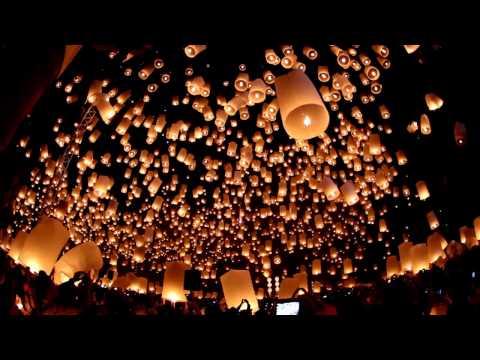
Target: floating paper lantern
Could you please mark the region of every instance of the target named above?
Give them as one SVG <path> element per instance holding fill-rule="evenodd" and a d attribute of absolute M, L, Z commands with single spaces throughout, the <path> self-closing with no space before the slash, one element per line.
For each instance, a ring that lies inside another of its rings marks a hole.
<path fill-rule="evenodd" d="M 340 196 L 340 192 L 337 186 L 329 176 L 324 176 L 323 181 L 322 187 L 328 200 L 330 201 L 334 201 L 335 200 Z"/>
<path fill-rule="evenodd" d="M 321 274 L 321 260 L 319 259 L 314 259 L 312 262 L 312 275 L 316 276 Z"/>
<path fill-rule="evenodd" d="M 10 250 L 9 250 L 8 254 L 14 261 L 18 261 L 24 247 L 28 234 L 22 231 L 20 231 L 13 240 L 10 246 Z"/>
<path fill-rule="evenodd" d="M 328 82 L 330 79 L 330 75 L 327 66 L 318 66 L 317 71 L 318 79 L 322 82 Z"/>
<path fill-rule="evenodd" d="M 68 231 L 65 228 L 57 219 L 53 219 L 43 215 L 39 222 L 34 228 L 31 233 L 27 235 L 24 245 L 19 257 L 19 261 L 26 266 L 30 267 L 32 271 L 37 272 L 42 270 L 49 274 L 50 274 L 58 257 L 58 256 L 65 245 L 69 237 Z"/>
<path fill-rule="evenodd" d="M 420 45 L 403 45 L 405 49 L 408 54 L 411 54 L 418 50 L 418 47 L 419 49 Z"/>
<path fill-rule="evenodd" d="M 418 181 L 416 184 L 417 192 L 420 200 L 424 201 L 430 197 L 430 192 L 429 194 L 428 188 L 425 182 L 423 181 Z"/>
<path fill-rule="evenodd" d="M 265 58 L 267 63 L 271 65 L 278 65 L 280 62 L 281 61 L 279 56 L 277 55 L 276 54 L 273 49 L 269 49 L 265 50 Z"/>
<path fill-rule="evenodd" d="M 398 165 L 405 165 L 407 162 L 408 161 L 406 156 L 405 155 L 402 150 L 398 150 L 396 153 L 396 154 Z"/>
<path fill-rule="evenodd" d="M 287 74 L 279 77 L 275 80 L 278 101 L 283 124 L 286 132 L 295 139 L 300 140 L 306 140 L 321 135 L 327 129 L 329 122 L 329 113 L 314 86 L 306 75 L 302 71 L 294 70 Z"/>
<path fill-rule="evenodd" d="M 93 273 L 92 280 L 95 280 L 99 272 L 103 265 L 103 261 L 101 252 L 98 246 L 93 241 L 89 241 L 76 246 L 64 254 L 56 263 L 54 267 L 54 281 L 57 285 L 65 282 L 72 278 L 77 272 Z"/>
<path fill-rule="evenodd" d="M 431 230 L 434 230 L 440 226 L 439 222 L 434 211 L 431 211 L 426 214 L 428 223 Z"/>
<path fill-rule="evenodd" d="M 380 71 L 374 66 L 366 66 L 364 70 L 364 73 L 370 81 L 375 81 L 379 79 L 380 75 Z"/>
<path fill-rule="evenodd" d="M 436 232 L 435 231 L 432 235 L 428 236 L 427 241 L 427 249 L 429 262 L 431 263 L 435 262 L 438 258 L 445 258 L 446 256 L 444 249 L 445 248 L 447 244 L 445 240 L 441 235 L 440 233 Z"/>
<path fill-rule="evenodd" d="M 248 270 L 231 270 L 220 277 L 223 292 L 228 308 L 237 308 L 241 303 L 244 298 L 249 302 L 252 312 L 255 313 L 259 308 L 250 274 Z"/>
<path fill-rule="evenodd" d="M 401 268 L 402 272 L 412 271 L 413 262 L 411 250 L 413 246 L 414 245 L 410 242 L 404 242 L 398 246 L 400 260 Z"/>
<path fill-rule="evenodd" d="M 439 109 L 443 106 L 443 101 L 440 97 L 433 93 L 429 93 L 425 95 L 425 99 L 427 106 L 430 111 L 435 111 Z"/>
<path fill-rule="evenodd" d="M 113 178 L 106 176 L 102 176 L 97 177 L 94 187 L 94 191 L 96 195 L 100 198 L 101 198 L 105 197 L 108 192 L 111 188 L 113 186 L 114 182 Z"/>
<path fill-rule="evenodd" d="M 395 275 L 399 275 L 401 274 L 401 270 L 400 263 L 397 258 L 397 257 L 393 255 L 387 257 L 386 268 L 386 272 L 387 278 L 390 278 Z"/>
<path fill-rule="evenodd" d="M 166 269 L 164 277 L 163 285 L 162 298 L 168 300 L 172 302 L 186 302 L 187 300 L 185 296 L 184 285 L 184 280 L 185 272 L 189 267 L 188 265 L 182 262 L 171 262 L 166 265 Z"/>
<path fill-rule="evenodd" d="M 349 274 L 353 272 L 353 267 L 352 260 L 348 258 L 346 258 L 345 260 L 344 258 L 343 266 L 344 270 L 344 274 Z"/>
<path fill-rule="evenodd" d="M 280 288 L 278 295 L 279 300 L 280 299 L 291 299 L 294 294 L 296 290 L 300 287 L 299 280 L 298 278 L 292 277 L 291 278 L 287 277 L 281 281 Z"/>
<path fill-rule="evenodd" d="M 267 86 L 266 85 L 262 79 L 255 79 L 251 84 L 251 86 L 248 95 L 248 100 L 255 104 L 261 103 L 265 101 L 266 95 Z"/>
<path fill-rule="evenodd" d="M 185 47 L 184 51 L 186 56 L 190 58 L 194 58 L 195 57 L 202 52 L 206 50 L 207 46 L 205 45 L 189 45 Z"/>
<path fill-rule="evenodd" d="M 280 62 L 283 68 L 284 67 L 285 69 L 289 69 L 293 68 L 297 61 L 297 56 L 294 54 L 289 54 L 282 58 Z"/>
<path fill-rule="evenodd" d="M 414 245 L 411 249 L 412 265 L 412 270 L 414 274 L 418 273 L 419 271 L 428 269 L 429 267 L 429 262 L 427 245 L 424 243 Z"/>
<path fill-rule="evenodd" d="M 94 103 L 99 113 L 102 120 L 108 125 L 110 124 L 112 119 L 115 115 L 115 112 L 113 108 L 105 96 L 97 96 L 97 97 Z"/>
<path fill-rule="evenodd" d="M 429 135 L 431 132 L 430 120 L 426 114 L 422 114 L 420 120 L 420 125 L 421 133 L 424 135 Z"/>
<path fill-rule="evenodd" d="M 342 185 L 340 189 L 342 193 L 345 202 L 350 206 L 354 205 L 355 204 L 359 201 L 359 197 L 357 194 L 357 190 L 355 186 L 352 181 L 348 180 L 346 183 Z"/>
<path fill-rule="evenodd" d="M 318 54 L 318 52 L 314 49 L 310 47 L 307 46 L 303 48 L 303 54 L 308 58 L 311 60 L 315 60 L 317 58 Z"/>
<path fill-rule="evenodd" d="M 465 125 L 462 123 L 457 121 L 456 123 L 455 121 L 454 131 L 454 135 L 456 143 L 459 146 L 464 146 L 466 143 L 467 137 Z"/>
<path fill-rule="evenodd" d="M 475 236 L 477 240 L 480 240 L 480 216 L 479 216 L 474 219 L 474 228 Z"/>
<path fill-rule="evenodd" d="M 381 143 L 379 134 L 371 134 L 369 137 L 368 142 L 369 148 L 368 146 L 369 152 L 369 154 L 374 156 L 379 155 L 381 155 L 382 151 L 381 147 Z"/>

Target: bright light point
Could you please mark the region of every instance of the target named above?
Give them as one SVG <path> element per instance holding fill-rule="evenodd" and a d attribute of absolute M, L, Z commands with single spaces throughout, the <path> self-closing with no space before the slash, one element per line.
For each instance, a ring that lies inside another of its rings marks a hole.
<path fill-rule="evenodd" d="M 311 120 L 308 115 L 304 118 L 304 122 L 303 120 L 305 127 L 309 127 L 311 124 Z"/>

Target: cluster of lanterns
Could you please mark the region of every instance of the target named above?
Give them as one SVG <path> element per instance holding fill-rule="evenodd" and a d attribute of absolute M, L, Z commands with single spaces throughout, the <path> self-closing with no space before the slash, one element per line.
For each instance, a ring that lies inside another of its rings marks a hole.
<path fill-rule="evenodd" d="M 439 222 L 433 210 L 426 214 L 426 225 L 434 232 L 424 244 L 401 243 L 399 247 L 400 262 L 390 251 L 396 239 L 390 231 L 386 198 L 398 201 L 426 201 L 430 196 L 427 184 L 420 178 L 416 183 L 404 176 L 402 168 L 409 162 L 405 150 L 385 146 L 392 131 L 389 106 L 381 102 L 383 89 L 382 80 L 392 65 L 389 48 L 384 45 L 340 47 L 332 45 L 321 49 L 284 45 L 279 50 L 266 49 L 263 75 L 255 78 L 243 63 L 232 80 L 217 86 L 204 76 L 196 60 L 209 54 L 206 45 L 189 45 L 184 48 L 185 69 L 183 73 L 170 73 L 171 60 L 154 53 L 139 60 L 133 51 L 120 60 L 120 51 L 109 53 L 109 60 L 118 65 L 115 77 L 92 80 L 84 97 L 85 103 L 96 111 L 97 117 L 88 123 L 84 134 L 77 127 L 69 131 L 67 121 L 57 121 L 54 126 L 55 141 L 34 149 L 30 147 L 29 136 L 22 137 L 19 144 L 28 159 L 38 155 L 38 166 L 31 170 L 30 182 L 20 189 L 13 208 L 18 220 L 8 228 L 12 235 L 30 231 L 42 210 L 63 221 L 74 244 L 90 242 L 97 245 L 110 266 L 159 272 L 174 266 L 194 268 L 201 271 L 203 279 L 217 281 L 218 263 L 226 264 L 226 270 L 241 266 L 254 274 L 256 284 L 267 283 L 267 293 L 289 297 L 293 288 L 304 287 L 320 292 L 322 273 L 340 277 L 345 286 L 352 286 L 355 273 L 363 266 L 363 252 L 373 241 L 384 242 L 387 277 L 406 271 L 419 271 L 444 255 L 445 241 L 438 232 Z M 75 89 L 85 78 L 78 74 L 72 81 L 64 79 L 56 85 L 67 93 L 72 104 L 83 98 Z M 301 260 L 293 279 L 287 276 L 286 259 L 296 253 L 301 254 Z M 440 111 L 444 100 L 430 92 L 424 97 L 429 111 Z M 74 157 L 69 171 L 56 173 L 65 150 Z M 168 82 L 182 82 L 183 93 L 169 95 L 163 90 Z M 426 136 L 432 132 L 428 113 L 420 116 L 420 132 Z M 183 297 L 173 284 L 180 283 L 167 278 L 162 291 L 174 293 L 177 301 Z M 455 127 L 455 139 L 460 146 L 466 141 L 465 130 L 459 122 Z M 145 289 L 145 280 L 131 277 L 116 281 Z M 227 275 L 221 279 L 233 298 L 237 295 Z M 413 54 L 420 45 L 404 45 L 407 54 Z M 418 131 L 418 125 L 415 121 L 406 128 L 410 132 Z M 480 224 L 475 223 L 475 237 L 479 240 Z M 176 108 L 190 116 L 175 117 Z M 228 273 L 240 282 L 245 275 Z M 255 298 L 254 288 L 248 289 L 248 297 Z M 266 292 L 262 287 L 256 296 L 262 298 Z M 167 104 L 163 111 L 156 103 Z M 313 277 L 309 285 L 306 273 Z"/>

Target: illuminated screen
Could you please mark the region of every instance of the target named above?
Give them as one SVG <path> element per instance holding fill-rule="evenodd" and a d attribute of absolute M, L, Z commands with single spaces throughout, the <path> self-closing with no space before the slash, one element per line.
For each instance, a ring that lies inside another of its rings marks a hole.
<path fill-rule="evenodd" d="M 296 301 L 292 302 L 278 303 L 276 309 L 276 315 L 298 315 L 299 311 L 300 305 L 298 301 Z"/>

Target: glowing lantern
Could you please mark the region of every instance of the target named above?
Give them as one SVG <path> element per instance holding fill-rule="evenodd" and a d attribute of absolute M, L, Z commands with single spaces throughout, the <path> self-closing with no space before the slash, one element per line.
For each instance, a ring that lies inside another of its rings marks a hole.
<path fill-rule="evenodd" d="M 279 299 L 291 299 L 295 292 L 300 286 L 299 282 L 299 278 L 292 277 L 292 278 L 286 277 L 288 278 L 284 278 L 281 282 L 279 291 L 278 296 Z"/>
<path fill-rule="evenodd" d="M 312 275 L 316 276 L 321 274 L 321 260 L 319 259 L 314 259 L 312 262 Z"/>
<path fill-rule="evenodd" d="M 411 54 L 418 50 L 418 47 L 419 49 L 420 45 L 403 45 L 405 49 L 408 54 Z"/>
<path fill-rule="evenodd" d="M 111 188 L 113 186 L 114 182 L 113 178 L 106 176 L 101 175 L 97 178 L 95 183 L 94 188 L 95 195 L 101 198 L 105 197 L 108 192 Z"/>
<path fill-rule="evenodd" d="M 307 140 L 321 135 L 327 129 L 329 122 L 329 113 L 314 86 L 305 73 L 298 70 L 294 70 L 285 75 L 278 77 L 275 81 L 278 101 L 283 124 L 286 132 L 293 138 L 299 140 Z"/>
<path fill-rule="evenodd" d="M 25 240 L 27 239 L 28 235 L 28 234 L 22 231 L 20 231 L 13 240 L 11 244 L 10 249 L 8 254 L 14 261 L 18 261 L 21 253 L 25 244 Z"/>
<path fill-rule="evenodd" d="M 186 302 L 187 300 L 185 296 L 184 285 L 184 281 L 185 271 L 190 267 L 182 262 L 171 262 L 166 265 L 166 269 L 164 277 L 163 285 L 162 298 L 168 300 L 172 302 Z"/>
<path fill-rule="evenodd" d="M 413 246 L 413 244 L 409 242 L 404 242 L 398 246 L 399 254 L 400 258 L 401 270 L 404 272 L 408 271 L 412 271 L 412 255 L 411 250 Z"/>
<path fill-rule="evenodd" d="M 234 83 L 234 86 L 236 90 L 242 92 L 247 90 L 248 89 L 249 81 L 249 77 L 248 73 L 240 73 L 237 77 Z"/>
<path fill-rule="evenodd" d="M 344 201 L 350 206 L 354 205 L 355 204 L 359 201 L 359 197 L 357 194 L 357 190 L 355 186 L 352 181 L 348 180 L 346 183 L 342 185 L 340 189 L 343 195 Z"/>
<path fill-rule="evenodd" d="M 353 272 L 353 267 L 352 260 L 348 258 L 346 258 L 343 263 L 344 269 L 344 274 L 349 274 Z"/>
<path fill-rule="evenodd" d="M 433 93 L 429 93 L 425 95 L 425 99 L 427 106 L 430 111 L 434 111 L 440 109 L 443 105 L 443 100 L 435 94 Z"/>
<path fill-rule="evenodd" d="M 418 181 L 416 184 L 417 192 L 420 200 L 423 200 L 421 201 L 428 199 L 430 196 L 430 192 L 429 194 L 428 188 L 425 182 L 423 181 Z"/>
<path fill-rule="evenodd" d="M 328 82 L 330 79 L 330 75 L 327 66 L 318 66 L 317 71 L 318 79 L 322 82 Z"/>
<path fill-rule="evenodd" d="M 404 151 L 398 150 L 396 153 L 397 161 L 399 165 L 405 165 L 407 162 L 408 161 L 407 158 L 403 152 Z"/>
<path fill-rule="evenodd" d="M 253 314 L 259 309 L 259 308 L 250 274 L 248 270 L 231 270 L 220 277 L 220 279 L 223 291 L 228 308 L 237 307 L 241 304 L 242 300 L 246 299 L 250 305 Z"/>
<path fill-rule="evenodd" d="M 50 274 L 58 257 L 58 256 L 65 245 L 69 237 L 68 231 L 64 227 L 57 219 L 48 218 L 47 216 L 43 216 L 34 228 L 31 233 L 27 235 L 24 245 L 19 257 L 19 261 L 26 266 L 28 266 L 35 272 L 44 271 L 48 274 Z"/>
<path fill-rule="evenodd" d="M 186 56 L 190 58 L 194 58 L 195 57 L 199 54 L 205 50 L 206 50 L 207 46 L 205 45 L 189 45 L 185 47 L 184 51 Z"/>
<path fill-rule="evenodd" d="M 140 263 L 144 261 L 145 257 L 145 249 L 142 245 L 142 247 L 138 247 L 136 248 L 134 253 L 133 258 L 135 262 Z"/>
<path fill-rule="evenodd" d="M 334 201 L 335 200 L 340 196 L 340 192 L 337 186 L 329 176 L 324 176 L 323 181 L 322 187 L 328 200 L 330 201 Z"/>
<path fill-rule="evenodd" d="M 392 255 L 387 257 L 386 268 L 387 279 L 395 275 L 399 275 L 401 273 L 400 264 L 396 256 Z"/>
<path fill-rule="evenodd" d="M 90 273 L 93 271 L 93 276 L 92 280 L 95 280 L 100 270 L 103 265 L 103 261 L 101 252 L 97 245 L 93 242 L 89 241 L 75 247 L 64 254 L 56 263 L 54 267 L 54 281 L 57 285 L 69 280 L 71 278 L 78 272 Z"/>
<path fill-rule="evenodd" d="M 434 232 L 432 235 L 428 236 L 427 240 L 427 244 L 428 258 L 430 262 L 431 263 L 435 262 L 439 257 L 443 258 L 447 257 L 444 251 L 444 249 L 447 245 L 445 240 L 438 232 Z"/>
<path fill-rule="evenodd" d="M 379 134 L 371 134 L 368 140 L 369 150 L 369 154 L 374 156 L 379 155 L 381 155 L 382 151 L 381 147 L 381 143 Z"/>
<path fill-rule="evenodd" d="M 429 119 L 427 115 L 426 114 L 422 114 L 420 120 L 420 125 L 421 133 L 424 135 L 429 135 L 431 132 L 431 128 Z"/>
<path fill-rule="evenodd" d="M 480 240 L 480 216 L 479 216 L 474 219 L 474 228 L 475 236 L 477 240 Z"/>
<path fill-rule="evenodd" d="M 464 146 L 466 143 L 466 129 L 464 124 L 460 122 L 456 121 L 458 122 L 455 122 L 454 131 L 454 135 L 456 143 L 459 146 Z"/>
<path fill-rule="evenodd" d="M 248 100 L 256 104 L 264 102 L 264 101 L 266 97 L 266 91 L 267 87 L 263 80 L 261 79 L 255 79 L 251 84 L 251 86 L 248 95 Z"/>
<path fill-rule="evenodd" d="M 439 226 L 439 222 L 434 211 L 431 211 L 426 214 L 428 223 L 431 230 L 435 230 Z"/>
<path fill-rule="evenodd" d="M 428 253 L 427 245 L 424 243 L 414 245 L 411 249 L 412 265 L 412 270 L 415 274 L 422 270 L 428 269 L 429 268 Z"/>
<path fill-rule="evenodd" d="M 310 47 L 304 47 L 303 50 L 303 54 L 308 58 L 311 60 L 315 60 L 317 58 L 318 54 L 318 52 L 314 49 Z"/>
<path fill-rule="evenodd" d="M 115 112 L 113 108 L 106 97 L 104 96 L 97 96 L 94 103 L 99 113 L 102 120 L 108 125 L 110 124 L 112 119 L 115 115 Z"/>

